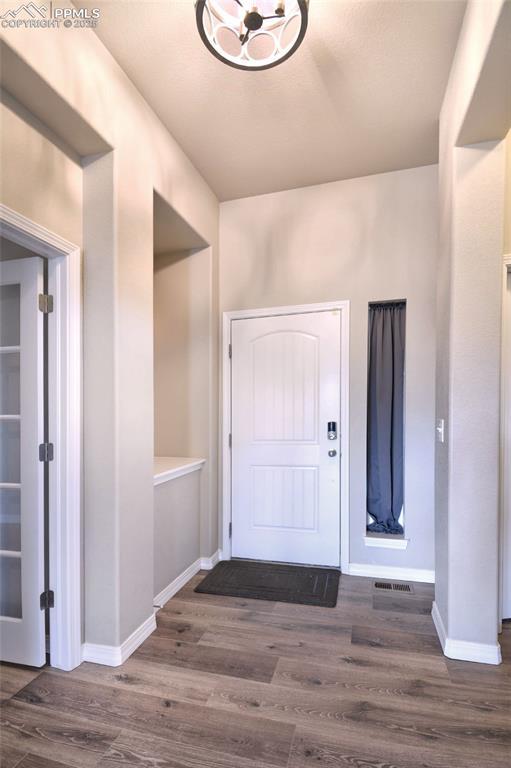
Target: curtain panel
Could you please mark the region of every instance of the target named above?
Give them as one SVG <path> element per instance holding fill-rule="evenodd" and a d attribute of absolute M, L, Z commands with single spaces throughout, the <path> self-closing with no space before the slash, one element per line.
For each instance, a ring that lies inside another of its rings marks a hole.
<path fill-rule="evenodd" d="M 367 446 L 367 511 L 372 521 L 367 526 L 367 531 L 391 534 L 403 534 L 403 527 L 399 522 L 404 500 L 404 436 L 403 432 L 404 416 L 404 378 L 406 301 L 374 303 L 369 305 Z"/>

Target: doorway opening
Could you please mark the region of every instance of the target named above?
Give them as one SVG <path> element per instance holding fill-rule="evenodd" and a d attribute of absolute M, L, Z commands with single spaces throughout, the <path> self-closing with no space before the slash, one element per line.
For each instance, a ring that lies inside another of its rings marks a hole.
<path fill-rule="evenodd" d="M 1 402 L 2 406 L 1 475 L 2 508 L 1 513 L 2 561 L 9 563 L 10 578 L 3 582 L 0 627 L 2 642 L 2 660 L 37 667 L 46 663 L 48 653 L 53 667 L 70 670 L 81 662 L 81 299 L 80 251 L 77 247 L 5 206 L 0 207 L 2 308 L 2 328 L 11 338 L 2 338 Z"/>
<path fill-rule="evenodd" d="M 44 295 L 44 285 L 47 280 L 47 267 L 41 257 L 2 238 L 0 242 L 1 253 L 0 272 L 0 567 L 0 634 L 3 660 L 42 667 L 46 659 L 46 650 L 49 646 L 49 619 L 47 609 L 43 608 L 48 582 L 48 476 L 45 463 L 38 460 L 37 453 L 45 444 L 48 423 L 47 412 L 47 325 L 38 305 L 39 297 Z"/>

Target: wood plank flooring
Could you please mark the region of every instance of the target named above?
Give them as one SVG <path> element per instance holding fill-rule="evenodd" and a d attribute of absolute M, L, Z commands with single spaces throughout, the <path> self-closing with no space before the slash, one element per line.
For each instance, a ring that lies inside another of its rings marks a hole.
<path fill-rule="evenodd" d="M 123 666 L 114 668 L 85 663 L 69 674 L 53 669 L 34 670 L 0 665 L 0 754 L 3 768 L 312 768 L 507 768 L 511 765 L 511 626 L 506 624 L 501 639 L 505 661 L 499 668 L 447 660 L 442 654 L 430 616 L 433 586 L 414 584 L 413 594 L 377 591 L 369 579 L 341 576 L 338 607 L 331 609 L 198 594 L 192 590 L 205 574 L 198 574 L 157 615 L 158 628 Z"/>

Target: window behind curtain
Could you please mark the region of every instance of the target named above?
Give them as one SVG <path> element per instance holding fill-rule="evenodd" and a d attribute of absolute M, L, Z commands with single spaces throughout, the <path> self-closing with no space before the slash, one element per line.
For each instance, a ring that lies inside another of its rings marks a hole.
<path fill-rule="evenodd" d="M 386 534 L 404 534 L 400 518 L 403 509 L 404 491 L 404 379 L 406 300 L 386 302 L 377 302 L 369 304 L 368 365 L 367 442 L 367 510 L 370 520 L 367 526 L 367 531 Z"/>

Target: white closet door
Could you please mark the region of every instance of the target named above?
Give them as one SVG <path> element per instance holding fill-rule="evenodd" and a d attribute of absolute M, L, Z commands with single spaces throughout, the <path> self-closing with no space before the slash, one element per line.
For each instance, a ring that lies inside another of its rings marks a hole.
<path fill-rule="evenodd" d="M 340 566 L 340 344 L 341 316 L 339 311 L 322 311 L 301 314 L 234 320 L 232 325 L 232 553 L 234 557 L 316 565 Z M 328 422 L 337 422 L 337 439 L 328 440 Z"/>
<path fill-rule="evenodd" d="M 42 259 L 36 257 L 0 263 L 0 656 L 1 660 L 41 667 L 45 662 L 45 614 L 40 608 L 40 595 L 44 588 L 44 484 L 43 465 L 39 460 L 38 449 L 43 440 L 43 335 L 42 314 L 38 308 L 38 297 L 43 289 Z"/>

